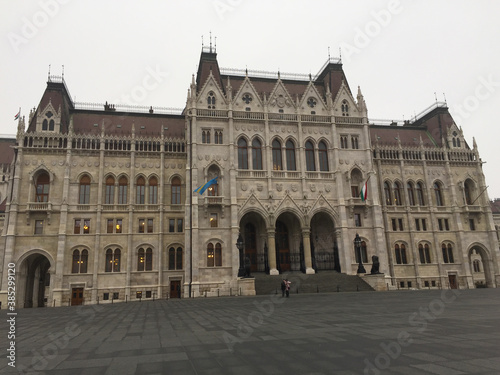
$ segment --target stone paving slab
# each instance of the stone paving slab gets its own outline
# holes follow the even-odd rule
[[[500,288],[454,291],[401,291],[368,293],[298,294],[285,299],[279,296],[231,297],[149,301],[108,305],[18,310],[16,320],[16,369],[7,365],[7,310],[0,310],[0,349],[4,356],[0,358],[0,373],[95,375],[158,374],[206,375],[217,374],[259,374],[309,375],[386,374],[425,375],[500,374]]]

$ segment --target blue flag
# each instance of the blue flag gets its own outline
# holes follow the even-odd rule
[[[193,191],[196,192],[198,192],[201,196],[211,185],[216,184],[217,184],[217,180],[218,176],[203,184]]]

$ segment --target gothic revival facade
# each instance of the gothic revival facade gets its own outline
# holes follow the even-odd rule
[[[31,112],[28,121],[19,119],[16,140],[3,140],[1,197],[4,214],[1,238],[1,302],[7,301],[7,265],[15,264],[17,272],[17,306],[51,306],[144,298],[191,297],[255,293],[252,280],[238,277],[242,263],[236,243],[241,234],[244,257],[251,272],[275,274],[297,271],[311,275],[324,269],[356,275],[360,260],[369,270],[376,255],[385,288],[472,288],[479,284],[495,287],[500,281],[498,240],[476,143],[470,148],[444,103],[437,103],[410,121],[386,123],[371,121],[360,88],[354,97],[339,60],[329,59],[316,76],[290,75],[219,68],[216,52],[205,48],[189,90],[186,106],[182,113],[170,114],[158,109],[121,108],[107,103],[100,107],[73,102],[63,78],[51,76],[38,107]],[[216,177],[217,181],[202,195],[192,192],[199,186]],[[357,249],[352,243],[357,234],[361,241]]]

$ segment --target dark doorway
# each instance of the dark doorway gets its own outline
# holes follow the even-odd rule
[[[277,261],[277,265],[280,272],[290,271],[290,252],[288,235],[288,231],[286,226],[282,221],[277,221],[276,226],[276,241]]]
[[[248,256],[250,258],[251,264],[250,268],[251,272],[255,272],[258,270],[257,263],[257,250],[256,231],[255,226],[248,222],[245,226],[245,237],[244,241],[245,247],[245,256]]]
[[[456,275],[448,275],[449,281],[449,285],[451,289],[456,289],[458,288],[457,277]]]
[[[48,273],[50,266],[50,262],[44,255],[38,254],[32,254],[24,261],[21,270],[21,274],[26,274],[26,282],[24,300],[24,308],[39,307],[45,307],[45,290],[50,284],[50,276]]]
[[[180,280],[171,280],[170,283],[170,298],[181,298],[180,287]]]
[[[83,288],[72,288],[71,305],[72,306],[78,306],[83,304]]]

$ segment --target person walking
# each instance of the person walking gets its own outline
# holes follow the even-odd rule
[[[286,288],[286,296],[288,299],[289,295],[291,282],[286,279],[285,278]]]
[[[286,280],[284,279],[282,279],[281,285],[282,297],[285,297],[286,285]]]

